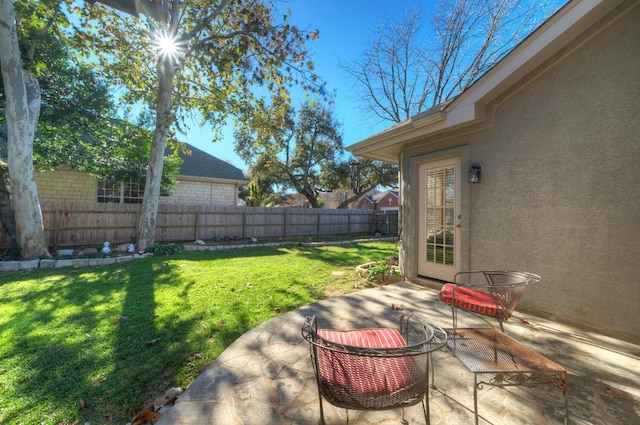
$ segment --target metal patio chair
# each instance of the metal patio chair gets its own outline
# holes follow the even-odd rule
[[[317,320],[315,316],[307,317],[302,328],[302,335],[310,344],[310,353],[319,394],[320,424],[325,425],[323,399],[337,407],[347,409],[347,425],[349,421],[348,410],[384,410],[396,408],[402,408],[402,423],[407,425],[404,415],[404,408],[421,402],[425,418],[425,423],[429,425],[429,409],[428,390],[430,353],[446,344],[447,334],[443,329],[411,314],[401,314],[399,328],[375,328],[348,330],[317,329]]]
[[[492,317],[498,320],[502,332],[504,332],[503,322],[509,319],[515,310],[522,295],[529,285],[538,283],[542,280],[540,276],[532,273],[513,271],[468,271],[457,273],[454,278],[454,283],[448,283],[443,286],[439,294],[440,301],[450,305],[452,310],[453,329],[457,328],[457,315],[459,309],[475,314],[491,326],[486,317]]]

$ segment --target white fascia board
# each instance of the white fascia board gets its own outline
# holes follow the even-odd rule
[[[402,143],[407,141],[409,137],[414,138],[423,133],[422,129],[439,122],[444,122],[445,118],[445,114],[440,111],[418,119],[412,118],[354,144],[347,146],[346,149],[355,155],[370,159],[397,164],[399,160],[399,153]],[[390,147],[392,152],[386,152]]]

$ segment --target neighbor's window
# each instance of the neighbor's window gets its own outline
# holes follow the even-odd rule
[[[144,187],[142,183],[131,181],[110,182],[104,181],[98,181],[97,186],[97,202],[102,203],[142,203],[144,192]]]

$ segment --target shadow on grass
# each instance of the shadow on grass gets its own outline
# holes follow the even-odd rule
[[[388,256],[389,249],[353,246],[337,251],[307,247],[269,247],[193,253],[172,257],[158,257],[104,267],[44,270],[0,276],[0,423],[47,424],[70,423],[126,423],[134,415],[128,409],[141,405],[177,383],[186,384],[202,372],[204,366],[241,335],[264,321],[316,299],[325,298],[323,285],[311,285],[303,278],[288,276],[265,297],[264,287],[246,287],[246,280],[216,283],[215,289],[225,309],[206,299],[214,286],[210,278],[183,275],[184,267],[201,266],[205,274],[218,260],[252,258],[268,269],[275,262],[265,258],[295,255],[337,266],[354,265],[371,256]]]
[[[172,268],[154,260],[139,260],[134,266],[122,267],[113,266],[88,270],[42,271],[17,275],[10,284],[3,285],[0,295],[0,303],[18,306],[12,313],[10,322],[4,322],[0,327],[3,340],[12,342],[2,348],[2,368],[10,371],[2,379],[2,394],[0,398],[0,423],[73,423],[75,419],[97,423],[126,422],[130,417],[128,409],[171,383],[177,364],[184,360],[183,349],[193,324],[183,318],[168,316],[162,318],[164,323],[173,322],[171,330],[158,326],[154,292],[160,285],[171,285]],[[37,283],[28,283],[37,274]]]

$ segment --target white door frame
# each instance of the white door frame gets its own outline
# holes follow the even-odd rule
[[[462,172],[460,156],[430,161],[418,164],[419,183],[418,188],[418,257],[417,261],[418,275],[448,281],[452,281],[455,274],[461,270],[461,218]],[[448,189],[453,191],[452,198],[446,204],[442,204],[442,199],[438,200],[434,198],[436,192],[447,199],[446,188],[442,188],[438,193],[431,188],[432,202],[430,208],[430,225],[427,219],[427,174],[433,179],[435,170],[446,172],[453,172],[453,182],[448,182]],[[432,238],[429,242],[428,233],[432,234]],[[438,240],[433,238],[437,232]],[[452,240],[447,235],[452,233]],[[434,202],[438,205],[434,208]]]

